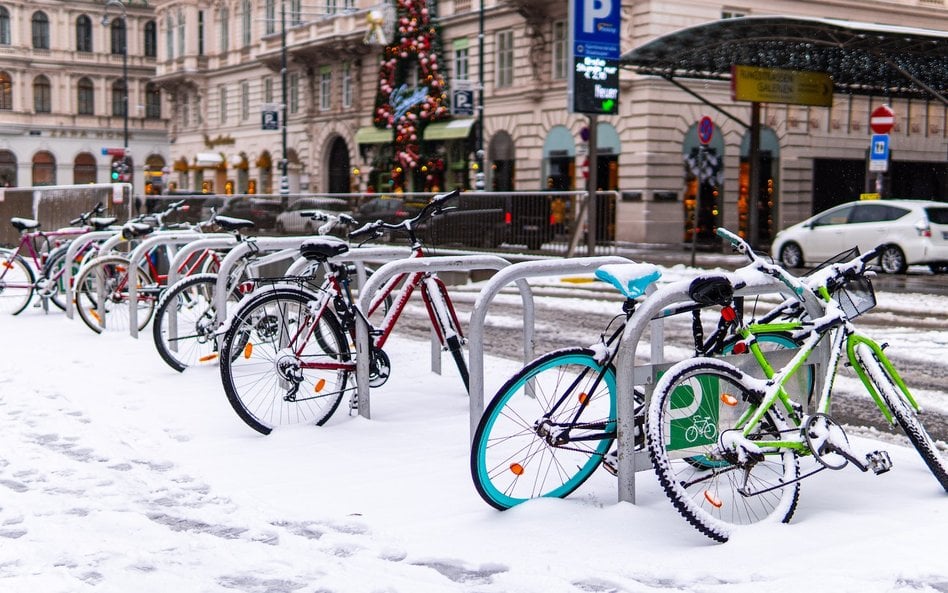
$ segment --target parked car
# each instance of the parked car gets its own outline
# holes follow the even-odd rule
[[[837,206],[778,232],[772,245],[772,255],[788,267],[800,267],[807,263],[818,263],[856,245],[862,253],[880,245],[885,245],[879,260],[880,267],[887,273],[904,273],[908,265],[926,264],[936,273],[948,270],[948,203],[918,200],[872,200],[851,202]]]
[[[230,197],[225,199],[222,207],[217,210],[220,215],[251,220],[255,223],[258,230],[266,230],[274,228],[277,216],[282,211],[281,204],[278,200],[270,200],[262,198],[240,197]]]
[[[344,198],[322,197],[304,197],[293,201],[286,210],[282,212],[276,217],[275,226],[276,231],[280,233],[303,234],[314,234],[323,223],[312,219],[310,215],[317,211],[323,211],[329,213],[350,213],[348,201]]]
[[[357,218],[362,222],[372,222],[379,220],[391,224],[397,224],[406,219],[416,216],[427,203],[427,200],[408,200],[392,196],[378,196],[367,201],[359,207]]]

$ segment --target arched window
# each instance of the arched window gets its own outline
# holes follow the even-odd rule
[[[161,119],[161,99],[160,88],[154,83],[148,83],[146,86],[145,97],[146,95],[146,111],[145,109],[146,118],[151,119]]]
[[[0,187],[17,187],[17,162],[15,154],[8,150],[0,150]]]
[[[9,74],[4,71],[0,71],[0,110],[13,110],[12,93],[12,80]]]
[[[110,25],[111,37],[111,53],[114,55],[121,55],[125,53],[126,49],[126,32],[125,19],[117,18],[112,20]]]
[[[49,79],[43,75],[35,77],[33,84],[34,108],[35,113],[49,113],[51,110],[51,87]]]
[[[89,78],[83,77],[77,82],[77,107],[79,115],[94,115],[94,86],[92,82]]]
[[[4,7],[0,6],[0,45],[11,45],[10,20],[10,15],[8,10]]]
[[[112,116],[122,116],[126,115],[127,108],[126,101],[127,91],[125,81],[120,79],[114,82],[112,86]]]
[[[46,14],[40,11],[33,13],[31,22],[32,28],[32,44],[34,49],[49,49],[50,45],[49,24],[49,20]]]
[[[32,185],[37,186],[52,185],[56,184],[56,164],[55,157],[50,153],[46,151],[40,151],[34,157],[32,163]]]
[[[97,179],[97,165],[95,156],[90,153],[80,153],[75,157],[73,168],[73,183],[78,184],[95,183]]]
[[[92,23],[90,18],[86,15],[80,15],[76,21],[76,50],[79,52],[93,52],[92,29]]]
[[[144,28],[144,53],[145,57],[153,58],[157,57],[157,26],[155,21],[151,20],[146,22]]]

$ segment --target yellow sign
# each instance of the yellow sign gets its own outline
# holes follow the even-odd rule
[[[860,196],[860,200],[877,200],[881,198],[881,195],[878,193],[861,193]]]
[[[736,65],[732,67],[732,99],[739,101],[747,101],[767,103],[779,103],[831,107],[833,98],[833,85],[832,78],[826,72],[797,71]]]

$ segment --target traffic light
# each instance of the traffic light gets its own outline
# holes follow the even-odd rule
[[[111,167],[111,180],[113,183],[122,182],[129,182],[131,179],[131,172],[130,167],[126,159],[122,159],[113,161]]]

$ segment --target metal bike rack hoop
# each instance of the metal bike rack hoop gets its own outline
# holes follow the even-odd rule
[[[121,233],[119,228],[112,230],[92,231],[76,237],[68,246],[65,258],[65,262],[72,262],[83,248],[88,245],[97,241],[107,240],[117,233]],[[63,281],[66,291],[66,313],[68,319],[74,318],[75,306],[74,302],[75,292],[73,285],[74,275],[72,271],[72,265],[66,265],[64,270]]]

